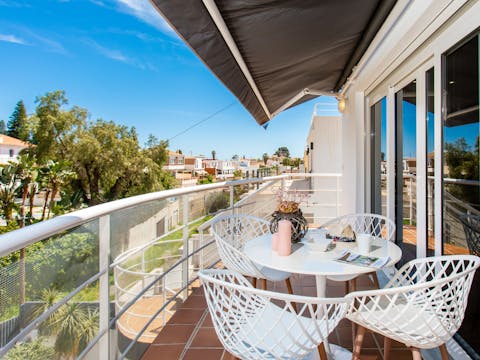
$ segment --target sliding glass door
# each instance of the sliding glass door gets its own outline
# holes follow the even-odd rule
[[[386,152],[386,99],[385,97],[370,107],[370,144],[371,154],[370,165],[371,197],[370,201],[371,205],[371,212],[386,216],[386,203],[387,199],[386,178],[387,169]]]
[[[444,55],[443,64],[443,106],[445,110],[443,116],[443,179],[443,254],[471,254],[480,255],[480,245],[475,239],[479,237],[480,211],[479,143],[480,130],[479,113],[479,38],[478,34],[460,44]],[[477,332],[480,327],[480,275],[477,271],[472,288],[464,321],[459,333],[477,353],[480,353],[480,337]]]

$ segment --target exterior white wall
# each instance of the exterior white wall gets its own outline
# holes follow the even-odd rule
[[[10,161],[17,162],[20,151],[26,148],[21,146],[4,144],[0,144],[0,164],[6,164]],[[13,155],[14,156],[10,156],[12,151]]]
[[[314,115],[312,119],[311,127],[307,139],[307,147],[313,142],[313,149],[309,149],[308,160],[309,158],[311,172],[316,173],[342,173],[342,124],[341,117],[337,116],[318,116]]]

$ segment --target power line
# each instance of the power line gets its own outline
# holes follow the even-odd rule
[[[193,128],[208,120],[225,111],[237,103],[236,100],[228,105],[222,108],[208,116],[204,118],[185,129],[168,139],[168,143],[169,142],[179,136],[187,132]]]

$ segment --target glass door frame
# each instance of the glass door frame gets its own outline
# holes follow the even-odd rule
[[[386,143],[387,179],[387,217],[396,221],[395,217],[396,159],[396,153],[395,148],[396,144],[395,133],[396,121],[395,94],[415,79],[417,88],[416,100],[417,104],[416,111],[416,125],[417,181],[416,198],[417,204],[416,219],[417,229],[427,228],[427,156],[426,151],[427,147],[426,100],[426,72],[433,67],[436,81],[437,74],[442,68],[435,65],[435,58],[430,58],[414,70],[393,83],[393,85],[387,84],[378,88],[379,90],[368,94],[365,98],[365,133],[371,135],[371,107],[386,96],[386,132],[387,136]],[[369,180],[365,184],[365,197],[366,211],[372,212],[374,208],[372,202],[373,196],[372,192],[373,186],[371,177],[372,171],[372,145],[371,136],[365,136],[365,162],[366,166],[365,173]],[[421,258],[427,256],[427,234],[423,231],[417,231],[417,244],[416,257]],[[437,130],[438,114],[435,110],[435,146],[437,149],[437,142],[441,142],[441,134]],[[439,87],[435,86],[435,106],[440,100]],[[435,247],[441,238],[435,228]],[[435,197],[435,211],[437,208],[437,197]],[[435,184],[435,196],[439,185]],[[435,180],[437,182],[437,174]],[[436,216],[435,225],[437,220]]]

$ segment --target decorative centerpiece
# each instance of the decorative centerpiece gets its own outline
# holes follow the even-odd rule
[[[270,223],[270,230],[272,234],[276,233],[278,230],[278,222],[282,220],[287,220],[291,222],[291,243],[297,243],[304,237],[308,230],[308,224],[302,213],[301,209],[299,207],[301,201],[309,196],[295,191],[291,193],[279,191],[277,195],[279,199],[279,204],[277,210],[272,215],[272,219]]]

